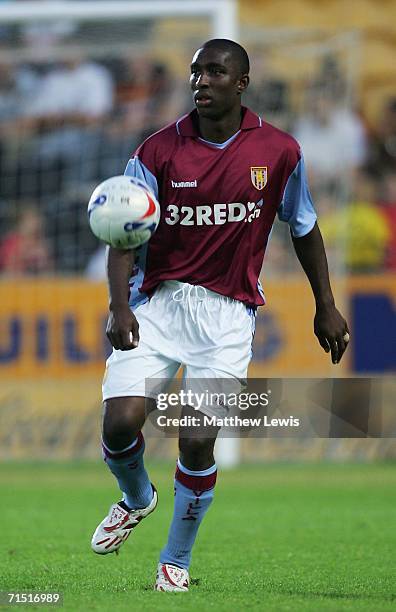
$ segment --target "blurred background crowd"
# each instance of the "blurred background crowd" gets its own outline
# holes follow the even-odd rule
[[[125,25],[84,23],[63,20],[43,23],[0,24],[0,174],[0,274],[84,274],[93,279],[104,278],[103,251],[89,231],[86,218],[86,204],[93,187],[109,176],[122,173],[130,155],[144,138],[192,108],[188,84],[188,65],[195,41],[182,50],[175,44],[174,53],[178,60],[173,64],[169,53],[153,53],[150,44],[154,26],[148,22],[138,35],[146,41],[143,46],[127,46],[131,33]],[[375,117],[367,117],[359,96],[361,89],[357,72],[351,75],[351,54],[356,53],[357,40],[350,54],[338,44],[319,47],[297,77],[293,63],[284,57],[282,70],[277,70],[275,37],[265,45],[257,43],[258,36],[245,44],[252,58],[251,85],[244,101],[266,120],[294,135],[301,144],[308,168],[310,185],[334,271],[343,273],[372,273],[396,270],[396,87],[381,98],[380,108]],[[268,275],[293,271],[296,264],[283,246],[287,237],[283,228],[277,228],[271,240]],[[175,69],[177,61],[185,63],[182,70]],[[124,37],[125,46],[113,44]],[[106,51],[104,41],[113,42]],[[291,37],[290,54],[294,43]]]

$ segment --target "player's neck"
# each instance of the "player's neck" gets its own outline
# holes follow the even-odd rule
[[[225,142],[239,130],[241,125],[241,108],[239,107],[220,119],[214,119],[206,117],[199,117],[199,126],[200,134],[202,138],[211,142],[220,143]]]

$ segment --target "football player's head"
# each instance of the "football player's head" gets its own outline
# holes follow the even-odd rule
[[[195,53],[192,61],[190,82],[195,103],[199,114],[204,117],[219,118],[235,107],[240,105],[241,95],[249,85],[249,58],[244,48],[236,42],[226,39],[213,39],[208,41],[200,48]]]

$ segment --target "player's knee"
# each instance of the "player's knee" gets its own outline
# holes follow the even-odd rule
[[[139,428],[135,422],[134,418],[129,414],[119,414],[112,415],[105,415],[103,421],[103,439],[106,445],[110,448],[116,450],[120,448],[124,448],[130,444],[136,436],[139,430]]]
[[[143,426],[145,419],[145,413],[131,401],[126,403],[118,402],[111,400],[105,403],[105,407],[103,419],[103,439],[106,445],[110,448],[116,450],[124,448],[130,444]]]
[[[198,438],[182,438],[179,440],[180,460],[184,466],[190,469],[197,470],[206,469],[212,465],[214,460],[213,458],[214,440],[212,439]]]

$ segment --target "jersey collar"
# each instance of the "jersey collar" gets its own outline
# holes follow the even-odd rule
[[[188,114],[180,118],[176,123],[176,128],[178,135],[186,137],[200,137],[198,126],[198,114],[196,108]],[[261,118],[246,107],[242,106],[242,120],[240,130],[242,131],[249,130],[261,127],[262,123]]]

